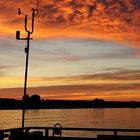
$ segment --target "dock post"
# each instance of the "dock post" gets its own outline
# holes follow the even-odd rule
[[[49,129],[47,129],[49,128],[45,129],[45,137],[48,137],[49,135]]]
[[[117,136],[117,130],[114,130],[114,136]]]

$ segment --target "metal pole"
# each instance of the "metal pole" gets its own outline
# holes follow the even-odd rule
[[[27,46],[25,47],[26,59],[25,70],[25,74],[24,87],[24,92],[23,101],[23,105],[22,118],[22,129],[24,129],[24,122],[25,116],[25,112],[26,106],[25,108],[24,98],[26,98],[27,84],[28,70],[28,66],[29,56],[29,52],[30,38],[30,32],[28,32],[27,42]]]
[[[24,93],[22,103],[23,103],[22,120],[22,130],[24,130],[25,113],[26,105],[26,101],[25,103],[27,95],[27,93],[26,95],[27,91],[27,84],[28,70],[28,66],[29,54],[29,50],[30,40],[33,38],[30,38],[30,35],[33,34],[34,30],[34,19],[38,12],[38,9],[36,9],[33,8],[31,11],[32,11],[32,18],[31,25],[31,29],[28,29],[28,24],[27,26],[28,22],[28,15],[25,14],[21,12],[20,8],[19,7],[18,12],[19,16],[20,14],[25,15],[24,24],[25,22],[24,26],[25,24],[25,30],[27,33],[27,38],[21,38],[20,35],[20,31],[16,31],[16,39],[19,40],[27,40],[27,46],[25,48],[26,57],[25,72],[24,87]],[[38,0],[37,1],[37,8],[38,8]]]

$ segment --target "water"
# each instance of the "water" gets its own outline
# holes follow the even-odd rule
[[[140,129],[140,108],[120,108],[114,109],[108,108],[110,109],[55,109],[35,110],[26,110],[25,125],[26,126],[41,126],[45,127],[49,126],[53,127],[55,123],[59,123],[64,127],[76,127],[97,128],[117,128]],[[22,111],[20,110],[0,110],[0,129],[4,129],[17,127],[21,127],[21,121]]]

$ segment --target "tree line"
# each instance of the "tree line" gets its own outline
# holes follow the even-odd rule
[[[0,98],[0,109],[23,109],[21,108],[30,109],[45,109],[62,108],[66,109],[71,108],[123,108],[128,107],[133,108],[140,107],[140,102],[132,101],[125,102],[109,101],[105,101],[102,99],[97,98],[89,101],[85,100],[57,100],[41,99],[41,98],[38,94],[34,94],[30,96],[28,95],[24,96],[21,100],[6,98]]]

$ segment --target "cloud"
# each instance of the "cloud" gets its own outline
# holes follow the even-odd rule
[[[140,43],[139,41],[140,25],[140,8],[138,0],[108,0],[61,0],[56,2],[56,0],[47,1],[45,0],[39,0],[39,13],[36,20],[36,36],[45,38],[50,37],[72,37],[74,36],[79,37],[96,38],[121,41],[129,41],[133,43],[135,47],[139,47]],[[23,24],[23,19],[16,16],[16,9],[20,7],[23,11],[28,13],[30,8],[35,7],[35,1],[29,1],[31,2],[13,0],[13,2],[4,0],[0,4],[1,4],[0,21],[3,28],[7,33],[11,33],[16,30],[17,27],[21,27]],[[13,28],[7,28],[11,26]],[[28,7],[26,6],[28,2]],[[7,18],[7,14],[9,18]]]
[[[43,58],[42,61],[53,62],[64,62],[73,63],[85,61],[91,61],[91,60],[95,63],[94,61],[97,60],[97,61],[110,59],[114,60],[127,59],[136,59],[139,49],[130,48],[126,47],[126,45],[118,43],[115,43],[111,41],[107,41],[91,39],[76,39],[72,38],[70,39],[55,39],[44,41],[34,41],[32,45],[34,46],[32,52],[34,55],[33,60],[37,59],[36,61],[40,60],[39,61],[41,62],[41,58]]]
[[[8,67],[6,66],[0,66],[0,69],[4,69]]]
[[[113,87],[117,87],[116,90],[118,89],[118,91],[122,84],[122,89],[127,90],[125,91],[129,90],[129,87],[136,85],[137,86],[140,82],[140,74],[139,70],[135,70],[135,69],[133,70],[119,70],[114,71],[114,70],[97,73],[92,74],[78,75],[77,76],[71,75],[55,77],[39,77],[33,76],[35,77],[30,76],[30,77],[28,80],[29,84],[28,86],[30,87],[35,86],[33,87],[43,86],[47,86],[45,85],[52,86],[72,86],[79,85],[83,86],[88,85],[95,85],[100,87],[102,92],[106,91],[104,90],[106,89],[102,88],[102,85],[108,87],[108,89],[112,90],[113,88]],[[16,83],[17,86],[21,87],[23,82],[23,79],[22,79],[18,77],[16,78],[17,77],[10,79],[4,79],[8,81],[6,82],[12,85],[9,87],[14,87]],[[80,91],[79,87],[77,90],[78,93],[78,89]],[[15,84],[13,84],[14,81]],[[116,86],[119,85],[119,87]],[[96,87],[95,90],[97,90]],[[135,90],[137,90],[136,88]],[[112,86],[112,89],[111,87]],[[127,87],[128,86],[128,89]]]
[[[96,74],[85,76],[83,76],[83,80],[86,79],[92,79],[97,80],[95,79],[106,80],[111,80],[115,81],[115,80],[128,82],[129,81],[134,81],[132,80],[136,81],[138,80],[139,82],[140,78],[140,71],[138,70],[119,70],[121,71],[109,72],[108,72]]]
[[[0,65],[0,79],[5,76],[7,72],[6,71],[6,70],[11,68],[13,67],[2,65]]]
[[[49,99],[67,99],[72,100],[72,99],[76,100],[78,99],[91,100],[95,98],[103,98],[106,100],[110,99],[113,100],[135,100],[139,101],[139,98],[140,84],[123,84],[125,85],[119,84],[111,84],[107,85],[105,84],[99,85],[93,84],[95,85],[70,85],[52,86],[36,87],[32,87],[28,88],[27,93],[31,95],[37,93],[38,95],[39,93],[41,97]],[[5,89],[0,89],[0,94],[2,97],[21,98],[23,94],[23,88],[7,88]]]
[[[116,39],[125,40],[138,40],[139,26],[139,16],[140,11],[138,1],[127,0],[121,1],[116,0],[110,1],[106,0],[102,1],[92,1],[86,0],[84,1],[80,0],[62,1],[64,0],[57,2],[57,5],[53,0],[49,5],[47,1],[43,3],[45,5],[40,7],[40,18],[45,25],[45,27],[47,23],[50,26],[57,26],[63,28],[77,29],[82,30],[85,32],[95,33],[100,34],[107,33],[111,39],[111,34],[114,39],[117,37]],[[104,35],[100,36],[101,37]]]
[[[118,70],[110,69],[109,70],[103,73],[99,73],[83,75],[76,76],[58,77],[33,78],[29,77],[29,86],[32,82],[35,87],[28,86],[27,90],[27,94],[32,94],[36,93],[41,95],[41,97],[51,99],[82,99],[91,100],[95,98],[103,98],[107,100],[139,100],[140,92],[140,73],[139,69],[131,69],[127,70],[123,69]],[[0,96],[2,97],[6,97],[21,98],[21,97],[23,93],[23,88],[19,87],[20,88],[6,88],[0,89]],[[6,67],[1,66],[1,70],[2,69]],[[44,84],[40,84],[42,86],[39,86],[39,83],[43,83]],[[19,82],[23,83],[23,80]]]
[[[119,61],[113,61],[116,66],[121,64],[128,63],[126,67],[131,66],[133,60],[134,64],[133,66],[137,66],[136,58],[132,57],[132,55],[138,54],[139,50],[130,48],[124,49],[121,44],[121,50],[118,46],[114,48],[113,47],[115,43],[110,44],[106,44],[109,40],[125,42],[130,46],[135,48],[140,46],[139,36],[140,32],[140,4],[138,0],[58,0],[52,0],[48,1],[44,0],[39,0],[39,12],[35,21],[35,31],[34,38],[52,39],[53,38],[80,38],[78,49],[69,45],[69,49],[65,49],[71,42],[64,42],[65,47],[56,48],[61,42],[56,43],[53,49],[40,49],[42,55],[36,54],[40,51],[33,52],[38,59],[34,59],[34,64],[44,55],[42,62],[46,61],[46,60],[58,62],[57,60],[68,62],[75,62],[79,63],[79,61],[93,63],[97,62],[97,67],[98,67],[105,62],[101,63],[97,59],[101,58],[101,62],[104,59],[112,61],[112,58]],[[79,98],[80,97],[88,99],[92,97],[93,93],[97,96],[101,95],[106,96],[110,94],[115,96],[121,94],[128,97],[131,97],[130,92],[139,93],[139,81],[140,75],[138,69],[134,70],[130,69],[131,70],[115,70],[105,71],[101,73],[88,74],[76,76],[60,77],[34,77],[29,79],[29,81],[37,86],[38,83],[43,83],[44,87],[30,88],[30,93],[36,91],[39,93],[41,90],[41,94],[45,96],[49,95],[50,98],[63,98],[64,93],[69,93],[64,98],[71,97]],[[20,7],[23,12],[29,14],[29,18],[32,16],[28,13],[31,13],[30,9],[37,6],[34,0],[29,1],[25,0],[20,1],[18,0],[2,0],[0,3],[1,6],[0,11],[0,31],[1,29],[0,37],[6,36],[9,37],[5,41],[2,37],[0,40],[1,44],[0,46],[2,63],[0,67],[0,76],[5,75],[5,70],[9,71],[9,68],[3,64],[11,62],[10,66],[14,64],[15,65],[23,65],[19,58],[25,58],[18,52],[22,52],[12,40],[8,39],[14,36],[15,37],[15,30],[24,30],[24,16],[17,16],[17,9]],[[1,96],[5,92],[7,96],[11,94],[17,96],[18,92],[22,93],[22,89],[15,89],[1,90]],[[17,78],[7,77],[6,87],[8,84],[8,78],[10,79],[10,86],[17,85],[15,81],[22,80]],[[83,38],[94,40],[88,42],[92,44],[96,43],[93,45],[100,49],[94,49],[95,54],[93,54],[92,46],[87,43],[82,42]],[[74,68],[79,72],[82,67],[76,68],[74,64]],[[46,87],[48,80],[51,84],[50,87]],[[15,76],[15,73],[9,72],[9,75]],[[101,47],[98,46],[102,41],[104,45]],[[79,52],[79,45],[84,46]],[[113,67],[112,63],[105,66],[109,67]],[[37,47],[38,49],[41,44],[39,43]],[[127,61],[122,62],[126,57]],[[22,32],[23,37],[26,32]],[[57,66],[61,66],[59,62]],[[107,45],[111,47],[106,48]],[[95,41],[99,40],[99,43]],[[48,55],[46,59],[46,54]],[[41,67],[42,63],[40,61]],[[32,74],[34,75],[34,70]],[[73,65],[71,65],[73,69]]]
[[[69,85],[67,86],[73,85],[71,86],[78,85],[106,85],[106,86],[111,84],[114,85],[127,85],[131,86],[132,85],[138,85],[136,84],[140,83],[140,73],[138,69],[129,70],[111,70],[103,72],[91,74],[79,75],[70,75],[55,77],[50,77],[52,76],[46,77],[41,77],[31,76],[28,78],[29,86],[30,87],[35,86],[37,87],[41,85],[42,86],[47,86],[45,85],[52,86],[56,86]],[[19,86],[23,86],[21,84],[23,83],[23,79],[20,78],[22,77],[17,77],[17,76],[15,77],[1,79],[1,82],[7,82],[7,84],[10,84],[10,87],[14,87],[15,85]],[[1,72],[4,72],[2,68],[2,70],[0,69]],[[104,89],[103,90],[104,92]]]
[[[77,84],[81,84],[83,85],[88,83],[89,84],[103,84],[101,83],[107,84],[112,83],[116,84],[121,82],[123,84],[127,83],[132,84],[140,82],[140,70],[138,69],[123,70],[119,69],[121,70],[111,71],[113,70],[100,73],[91,74],[75,76],[59,77],[52,77],[40,78],[36,78],[31,82],[47,82],[49,81],[51,83],[59,81],[59,83],[64,84],[62,85],[68,84],[68,85],[72,84],[73,85],[77,83]]]

